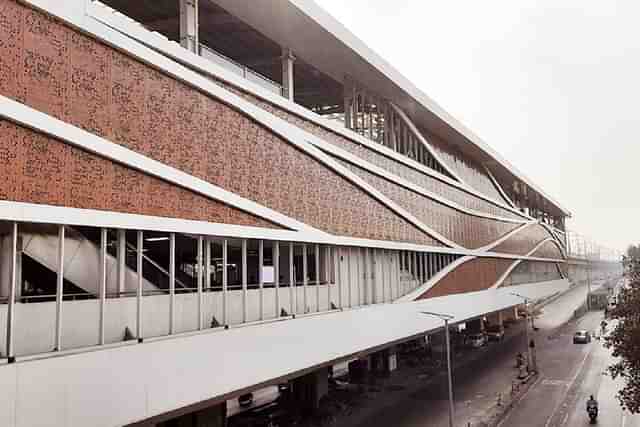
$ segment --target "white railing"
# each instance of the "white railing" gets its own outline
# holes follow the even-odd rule
[[[200,44],[199,55],[204,58],[264,88],[277,95],[282,95],[283,91],[282,86],[272,80],[237,62],[210,48],[203,44]]]

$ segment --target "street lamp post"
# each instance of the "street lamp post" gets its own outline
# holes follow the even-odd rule
[[[525,345],[527,352],[526,351],[527,357],[527,368],[535,370],[535,368],[532,364],[533,358],[532,349],[530,345],[529,332],[529,308],[528,306],[529,298],[525,296],[515,293],[511,292],[510,294],[523,299],[525,304]]]
[[[422,314],[434,316],[444,321],[445,334],[445,338],[447,358],[448,385],[449,403],[449,427],[453,427],[454,423],[454,412],[453,389],[452,379],[451,360],[450,342],[449,329],[449,321],[455,318],[454,316],[443,314],[431,312],[419,312]]]

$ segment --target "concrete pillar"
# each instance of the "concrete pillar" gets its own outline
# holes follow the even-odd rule
[[[513,308],[506,309],[502,311],[502,316],[503,322],[506,321],[514,321],[518,319],[517,311],[517,307],[513,307]]]
[[[322,368],[298,378],[292,380],[292,391],[290,403],[295,409],[307,414],[315,412],[319,409],[321,398],[325,396],[328,392],[328,368]]]
[[[198,28],[198,0],[179,0],[180,24],[180,42],[181,46],[188,50],[197,54],[199,51]]]
[[[397,351],[395,347],[392,347],[382,350],[371,355],[372,369],[375,372],[381,374],[388,375],[397,369]]]
[[[293,102],[294,100],[294,65],[295,57],[292,52],[290,48],[282,48],[282,78],[283,96],[289,100]]]
[[[501,311],[498,312],[489,314],[487,317],[488,323],[491,325],[495,325],[502,326],[503,322],[503,315]]]
[[[472,319],[474,320],[467,321],[466,324],[466,328],[469,333],[474,333],[483,331],[483,324],[482,319]]]
[[[362,384],[367,381],[369,372],[371,371],[371,366],[372,364],[370,356],[365,358],[359,359],[352,361],[348,363],[349,381],[356,384]]]

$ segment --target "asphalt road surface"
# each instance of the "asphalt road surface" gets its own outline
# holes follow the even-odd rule
[[[587,426],[591,425],[586,412],[586,403],[590,395],[594,395],[599,403],[599,413],[596,425],[607,427],[640,427],[640,416],[623,413],[614,396],[621,387],[620,381],[613,381],[609,376],[604,374],[606,368],[613,360],[610,351],[604,348],[600,340],[594,340],[588,344],[572,344],[572,335],[574,331],[582,329],[597,331],[603,317],[602,312],[591,312],[577,322],[564,329],[559,335],[538,349],[538,357],[541,374],[538,380],[502,422],[501,427],[530,426],[534,427]]]
[[[565,400],[568,386],[594,344],[580,346],[571,344],[573,331],[567,331],[550,340],[549,335],[572,317],[573,313],[586,299],[586,286],[578,286],[546,306],[542,314],[534,323],[540,329],[531,336],[536,340],[538,364],[544,374],[504,422],[503,427],[539,426],[548,427],[547,422],[556,409],[557,404]],[[511,331],[511,337],[502,342],[475,351],[482,352],[477,359],[454,372],[454,383],[456,426],[464,426],[496,401],[498,392],[509,388],[517,373],[514,367],[516,354],[524,349],[524,338],[521,331]],[[381,426],[414,427],[422,426],[448,427],[448,408],[446,378],[441,382],[427,386],[398,401],[381,406],[375,413],[350,425],[362,427]],[[602,313],[589,313],[579,327],[596,329],[602,317]],[[579,407],[583,407],[585,403],[580,401]]]
[[[574,386],[575,391],[571,389],[563,405],[568,410],[562,411],[564,415],[557,425],[572,427],[589,425],[586,412],[586,402],[590,395],[594,396],[599,404],[599,413],[596,425],[603,427],[640,427],[640,415],[632,415],[622,411],[614,396],[622,386],[620,379],[614,381],[610,376],[603,374],[607,366],[614,362],[611,352],[603,347],[600,342],[596,342],[591,350],[582,369],[584,373],[577,376],[583,380]],[[553,422],[558,422],[555,418]]]

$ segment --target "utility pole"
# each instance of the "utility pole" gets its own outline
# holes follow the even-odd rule
[[[449,427],[454,427],[454,412],[453,389],[452,379],[451,360],[450,342],[449,325],[450,320],[454,319],[454,316],[446,314],[435,313],[431,312],[419,312],[422,314],[438,317],[440,319],[444,321],[445,335],[445,340],[447,360],[448,385],[449,405]]]
[[[529,336],[529,316],[530,316],[528,304],[529,302],[529,298],[525,296],[515,293],[509,293],[512,295],[523,299],[525,304],[525,345],[527,357],[527,368],[535,371],[535,367],[533,365],[533,356],[532,352],[533,350]]]

